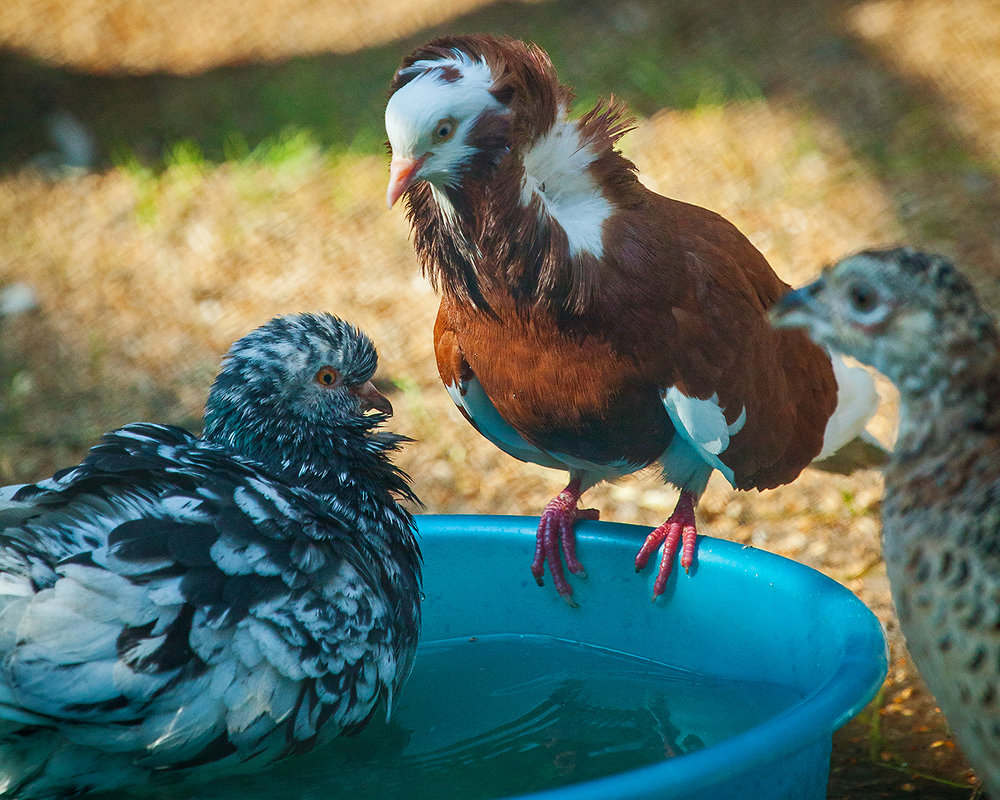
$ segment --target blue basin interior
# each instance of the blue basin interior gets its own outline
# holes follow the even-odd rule
[[[571,578],[579,608],[572,608],[556,595],[549,576],[543,589],[536,586],[528,570],[534,547],[537,517],[423,515],[417,518],[424,558],[423,642],[493,634],[539,634],[581,642],[728,679],[769,681],[793,688],[801,700],[749,730],[699,751],[612,776],[529,795],[536,800],[723,798],[727,800],[778,798],[825,798],[832,733],[864,707],[885,679],[888,651],[879,621],[849,590],[812,569],[785,558],[723,540],[699,537],[695,566],[688,576],[677,566],[661,599],[650,603],[655,570],[653,564],[637,575],[633,568],[635,553],[649,530],[635,525],[586,521],[577,525],[578,554],[587,571],[587,579]]]

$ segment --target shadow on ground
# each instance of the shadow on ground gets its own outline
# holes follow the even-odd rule
[[[146,75],[90,75],[50,66],[11,52],[0,54],[0,168],[12,170],[50,147],[43,122],[54,110],[69,110],[97,137],[100,163],[106,166],[116,154],[129,153],[155,164],[177,140],[194,141],[209,160],[218,160],[293,128],[310,130],[322,145],[334,151],[347,148],[378,152],[384,140],[381,119],[387,80],[403,54],[428,37],[448,31],[490,31],[534,40],[550,51],[564,80],[575,88],[583,104],[614,91],[642,116],[664,108],[689,108],[761,97],[794,104],[835,124],[858,159],[885,183],[910,242],[938,246],[972,269],[990,302],[1000,301],[1000,184],[982,147],[952,122],[949,101],[927,82],[897,72],[892,63],[853,32],[845,20],[857,4],[755,0],[735,6],[725,0],[671,4],[556,1],[551,3],[495,4],[404,40],[345,54],[296,58],[280,63],[220,67],[196,76]]]

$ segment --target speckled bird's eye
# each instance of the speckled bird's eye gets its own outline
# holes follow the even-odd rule
[[[851,286],[848,293],[849,299],[852,306],[856,311],[863,313],[871,312],[875,308],[878,303],[878,295],[872,287],[859,283]]]
[[[322,386],[332,388],[340,384],[340,376],[336,369],[330,366],[324,366],[318,370],[314,378],[315,381]]]

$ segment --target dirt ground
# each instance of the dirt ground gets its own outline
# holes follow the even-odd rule
[[[825,263],[864,246],[903,242],[950,255],[969,273],[989,305],[1000,309],[1000,6],[992,0],[752,0],[735,7],[724,0],[492,3],[474,0],[336,2],[332,0],[116,0],[6,0],[0,19],[0,484],[32,480],[79,458],[103,431],[137,418],[199,426],[201,404],[222,352],[232,340],[276,313],[325,309],[349,318],[370,333],[380,348],[380,378],[397,411],[391,427],[418,440],[400,458],[428,512],[536,514],[563,485],[565,476],[514,461],[485,442],[457,414],[435,376],[430,333],[437,300],[416,266],[402,212],[384,208],[386,171],[380,115],[388,79],[402,55],[432,34],[481,30],[533,39],[551,51],[561,75],[585,101],[614,92],[629,101],[639,122],[622,144],[652,189],[712,208],[733,220],[792,285],[807,281]],[[809,469],[790,486],[763,493],[735,493],[716,475],[699,507],[700,531],[788,556],[823,571],[855,592],[883,621],[892,648],[889,676],[877,700],[835,736],[829,798],[970,798],[976,784],[904,650],[879,553],[880,476],[874,471],[839,477]],[[645,472],[587,494],[605,519],[656,525],[671,511],[677,494]],[[885,443],[892,442],[895,410],[892,386],[880,381],[884,403],[871,428]]]

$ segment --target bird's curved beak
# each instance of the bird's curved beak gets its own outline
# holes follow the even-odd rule
[[[818,310],[819,305],[816,299],[817,292],[823,288],[822,278],[811,284],[789,292],[779,299],[771,308],[768,313],[769,320],[773,326],[778,328],[809,327],[811,321]]]
[[[390,166],[390,177],[387,192],[387,204],[390,209],[403,193],[407,191],[419,177],[419,172],[427,157],[426,154],[417,158],[393,155]]]
[[[368,381],[361,385],[350,388],[349,392],[354,395],[359,399],[362,411],[365,412],[374,409],[388,416],[392,416],[393,410],[391,403],[374,385],[372,381]]]

